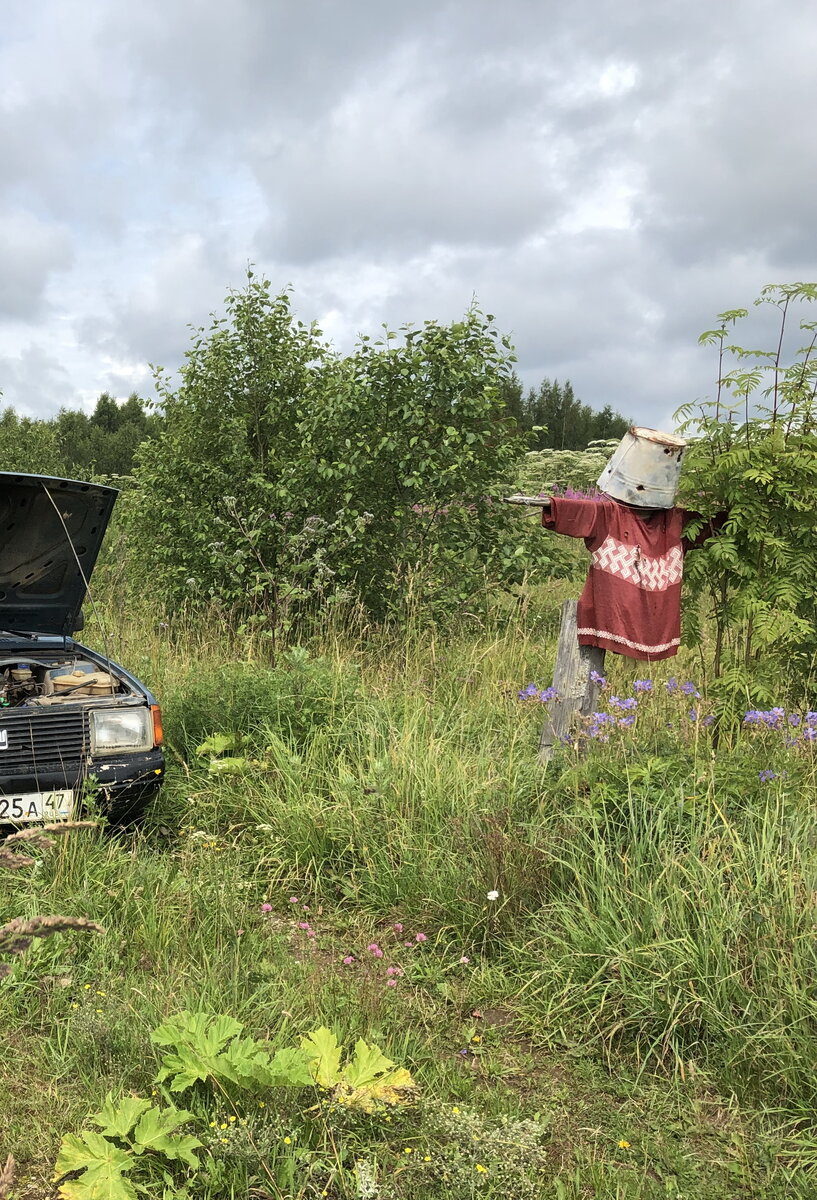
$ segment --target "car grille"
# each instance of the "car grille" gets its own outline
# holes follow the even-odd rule
[[[60,709],[36,710],[19,708],[0,712],[0,776],[31,774],[43,769],[64,766],[78,767],[86,757],[88,745],[88,713],[81,709]]]

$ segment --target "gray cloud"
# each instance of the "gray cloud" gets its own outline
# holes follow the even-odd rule
[[[297,5],[239,0],[148,0],[128,8],[97,0],[9,1],[0,58],[0,387],[15,404],[88,403],[104,387],[146,386],[148,361],[178,366],[189,340],[188,324],[201,324],[252,259],[281,287],[292,282],[299,316],[319,319],[344,349],[359,330],[459,315],[474,295],[515,338],[523,378],[570,377],[580,397],[598,406],[608,402],[641,420],[667,420],[674,407],[711,389],[714,366],[694,340],[719,310],[749,301],[770,279],[817,278],[817,249],[811,229],[817,158],[807,119],[816,99],[817,22],[798,0],[747,0],[738,7],[664,0],[581,0],[559,7],[526,0],[499,6],[484,0],[418,0],[412,7],[310,0]]]
[[[14,356],[0,354],[0,378],[3,382],[2,390],[4,403],[11,403],[20,415],[34,417],[55,412],[62,406],[73,406],[76,399],[75,385],[62,362],[40,346],[28,343],[22,346],[18,354]]]
[[[53,273],[66,270],[71,264],[73,257],[72,239],[68,230],[42,221],[32,214],[21,210],[0,211],[0,317],[13,321],[22,321],[36,317],[42,311],[47,283]]]

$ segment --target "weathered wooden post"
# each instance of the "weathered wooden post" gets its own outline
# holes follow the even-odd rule
[[[577,639],[577,599],[568,599],[562,604],[561,621],[553,683],[557,695],[547,704],[547,714],[540,736],[538,757],[541,763],[548,764],[555,744],[570,738],[577,717],[589,715],[595,709],[599,688],[591,678],[591,670],[601,676],[604,667],[605,651],[595,646],[580,646]]]

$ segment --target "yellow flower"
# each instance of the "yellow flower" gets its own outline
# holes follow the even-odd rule
[[[95,1011],[96,1014],[102,1014],[103,1010],[99,1008],[96,1008]]]
[[[459,1107],[455,1106],[452,1107],[452,1111],[455,1115],[460,1113],[460,1111]]]
[[[488,1174],[488,1169],[481,1164],[476,1164],[476,1168],[477,1173],[484,1174]]]
[[[232,1123],[236,1121],[236,1117],[235,1115],[231,1115],[228,1117],[228,1121]]]
[[[106,995],[105,991],[97,990],[95,994],[99,996],[105,997]]]
[[[431,1156],[426,1154],[423,1158],[424,1163],[425,1162],[430,1162],[431,1160]]]
[[[211,1121],[209,1124],[210,1129],[211,1128],[215,1128],[216,1127],[216,1123],[215,1121]]]
[[[220,1129],[225,1130],[228,1128],[227,1124],[225,1123],[221,1123],[220,1125]]]
[[[283,1141],[285,1145],[290,1145],[292,1140],[289,1136],[285,1136],[283,1140]]]
[[[481,1037],[480,1035],[476,1035],[472,1037],[471,1041],[474,1043],[480,1043],[481,1041]]]
[[[625,1139],[620,1139],[617,1144],[619,1148],[624,1149],[628,1149],[631,1147],[631,1143]]]
[[[229,1140],[226,1138],[221,1138],[220,1141],[223,1144],[228,1144]]]
[[[404,1154],[411,1154],[413,1149],[409,1147],[405,1147],[407,1148],[404,1148]]]
[[[73,1009],[78,1009],[79,1006],[76,1002],[72,1003],[70,1007]]]
[[[84,984],[84,990],[91,990],[91,986],[90,984],[86,984],[85,986]]]
[[[258,1107],[260,1108],[264,1108],[265,1106],[265,1102],[263,1101],[259,1101],[258,1103]]]

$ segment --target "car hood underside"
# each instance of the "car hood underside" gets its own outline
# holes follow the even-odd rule
[[[98,484],[40,476],[0,472],[0,631],[68,636],[78,628],[80,609],[118,493],[116,489]]]

